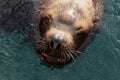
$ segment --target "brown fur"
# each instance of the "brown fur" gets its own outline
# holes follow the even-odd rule
[[[44,53],[41,56],[42,61],[46,62],[50,64],[50,63],[54,64],[61,63],[65,63],[72,59],[70,58],[73,57],[78,54],[75,52],[84,42],[88,35],[90,30],[94,27],[94,21],[96,14],[96,6],[93,0],[41,0],[40,13],[41,18],[40,25],[40,29],[41,35],[43,39],[43,41],[47,51],[43,51],[40,53]],[[64,37],[65,41],[62,45],[62,49],[58,50],[52,50],[49,46],[49,45],[51,41],[51,37],[55,35],[57,35],[59,37]],[[67,50],[69,51],[73,50],[73,52],[71,52],[70,56],[66,55],[68,57],[65,57],[64,56],[65,55],[61,53],[67,51]],[[48,56],[50,54],[53,57]],[[59,57],[61,54],[63,55],[60,57]],[[55,56],[55,58],[54,58],[53,56]],[[56,59],[57,56],[58,59]],[[45,54],[49,54],[47,55]],[[44,60],[43,58],[44,56]]]
[[[77,28],[82,30],[79,31],[85,31],[83,32],[90,30],[91,27],[93,27],[93,21],[92,23],[95,13],[95,9],[93,3],[93,1],[91,0],[83,0],[85,1],[81,0],[77,0],[71,1],[73,0],[69,1],[71,0],[44,0],[46,3],[43,5],[45,6],[43,11],[41,11],[40,15],[43,16],[51,15],[53,20],[58,18],[58,16],[62,13],[62,16],[65,20],[66,17],[67,21],[69,19],[73,19],[71,18],[70,18],[68,14],[65,13],[67,13],[68,10],[72,10],[73,7],[75,11],[75,18],[74,22],[75,21],[72,25]],[[39,7],[41,8],[42,7],[43,9],[43,6]],[[66,14],[67,15],[64,15],[63,14]],[[82,2],[84,3],[81,3]]]

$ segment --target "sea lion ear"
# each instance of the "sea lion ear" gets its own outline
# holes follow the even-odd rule
[[[76,29],[75,34],[79,34],[83,32],[82,28],[80,27]]]

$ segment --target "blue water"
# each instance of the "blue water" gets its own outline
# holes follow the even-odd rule
[[[88,47],[84,53],[76,59],[77,60],[68,65],[62,68],[55,68],[51,66],[45,65],[40,61],[39,57],[34,50],[32,45],[31,42],[24,42],[24,41],[26,38],[18,31],[11,32],[7,32],[1,29],[0,32],[0,80],[120,80],[120,34],[120,0],[105,0],[105,11],[103,25],[102,25],[100,33],[96,36],[94,40]]]

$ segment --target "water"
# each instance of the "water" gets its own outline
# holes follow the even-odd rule
[[[120,80],[120,34],[119,36],[120,28],[120,0],[105,0],[105,12],[103,24],[100,32],[96,37],[93,42],[89,45],[85,52],[81,56],[76,59],[76,61],[62,68],[56,68],[49,66],[41,64],[42,63],[39,59],[39,57],[34,50],[31,43],[29,42],[22,42],[26,39],[19,31],[9,32],[5,32],[4,30],[0,30],[0,80]]]

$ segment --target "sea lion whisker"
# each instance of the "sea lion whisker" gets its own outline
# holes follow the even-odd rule
[[[71,49],[70,48],[70,52],[73,54],[77,57],[77,56],[76,52]]]
[[[41,10],[40,9],[36,9],[36,12],[40,12]]]
[[[46,49],[45,45],[42,44],[38,46],[38,48],[43,50]]]
[[[44,42],[45,39],[41,37],[40,36],[40,40],[43,40]]]
[[[42,49],[43,51],[47,50],[43,47],[39,46],[38,49]]]
[[[60,53],[61,57],[65,58],[64,57],[64,56],[63,52]]]
[[[65,59],[67,58],[67,56],[64,52],[63,54]]]
[[[40,48],[44,50],[44,47],[42,47]]]
[[[46,43],[45,40],[40,40],[35,43],[39,44],[40,43],[45,44]]]
[[[74,52],[81,54],[83,52],[77,51]]]
[[[40,46],[41,48],[46,46],[42,45],[44,44],[39,44],[39,48]]]
[[[60,56],[63,57],[63,55],[64,54],[60,53]]]
[[[72,53],[68,51],[67,52],[74,61],[75,61],[75,59]]]
[[[64,54],[65,52],[66,58],[67,56],[70,60],[70,56],[65,50]]]
[[[67,55],[65,55],[65,52],[62,52],[64,58],[66,59]]]
[[[46,49],[47,48],[43,47],[43,51],[46,51]]]
[[[73,60],[75,60],[74,55],[76,56],[78,55],[73,52],[75,51],[73,51],[71,46],[68,46],[67,49],[67,51],[66,51],[70,56]]]
[[[76,54],[79,55],[83,52],[77,51],[75,51]]]
[[[44,47],[46,49],[45,45],[43,45],[43,49]]]
[[[43,41],[38,41],[35,43],[43,43]]]
[[[35,46],[38,48],[42,48],[44,46]]]

